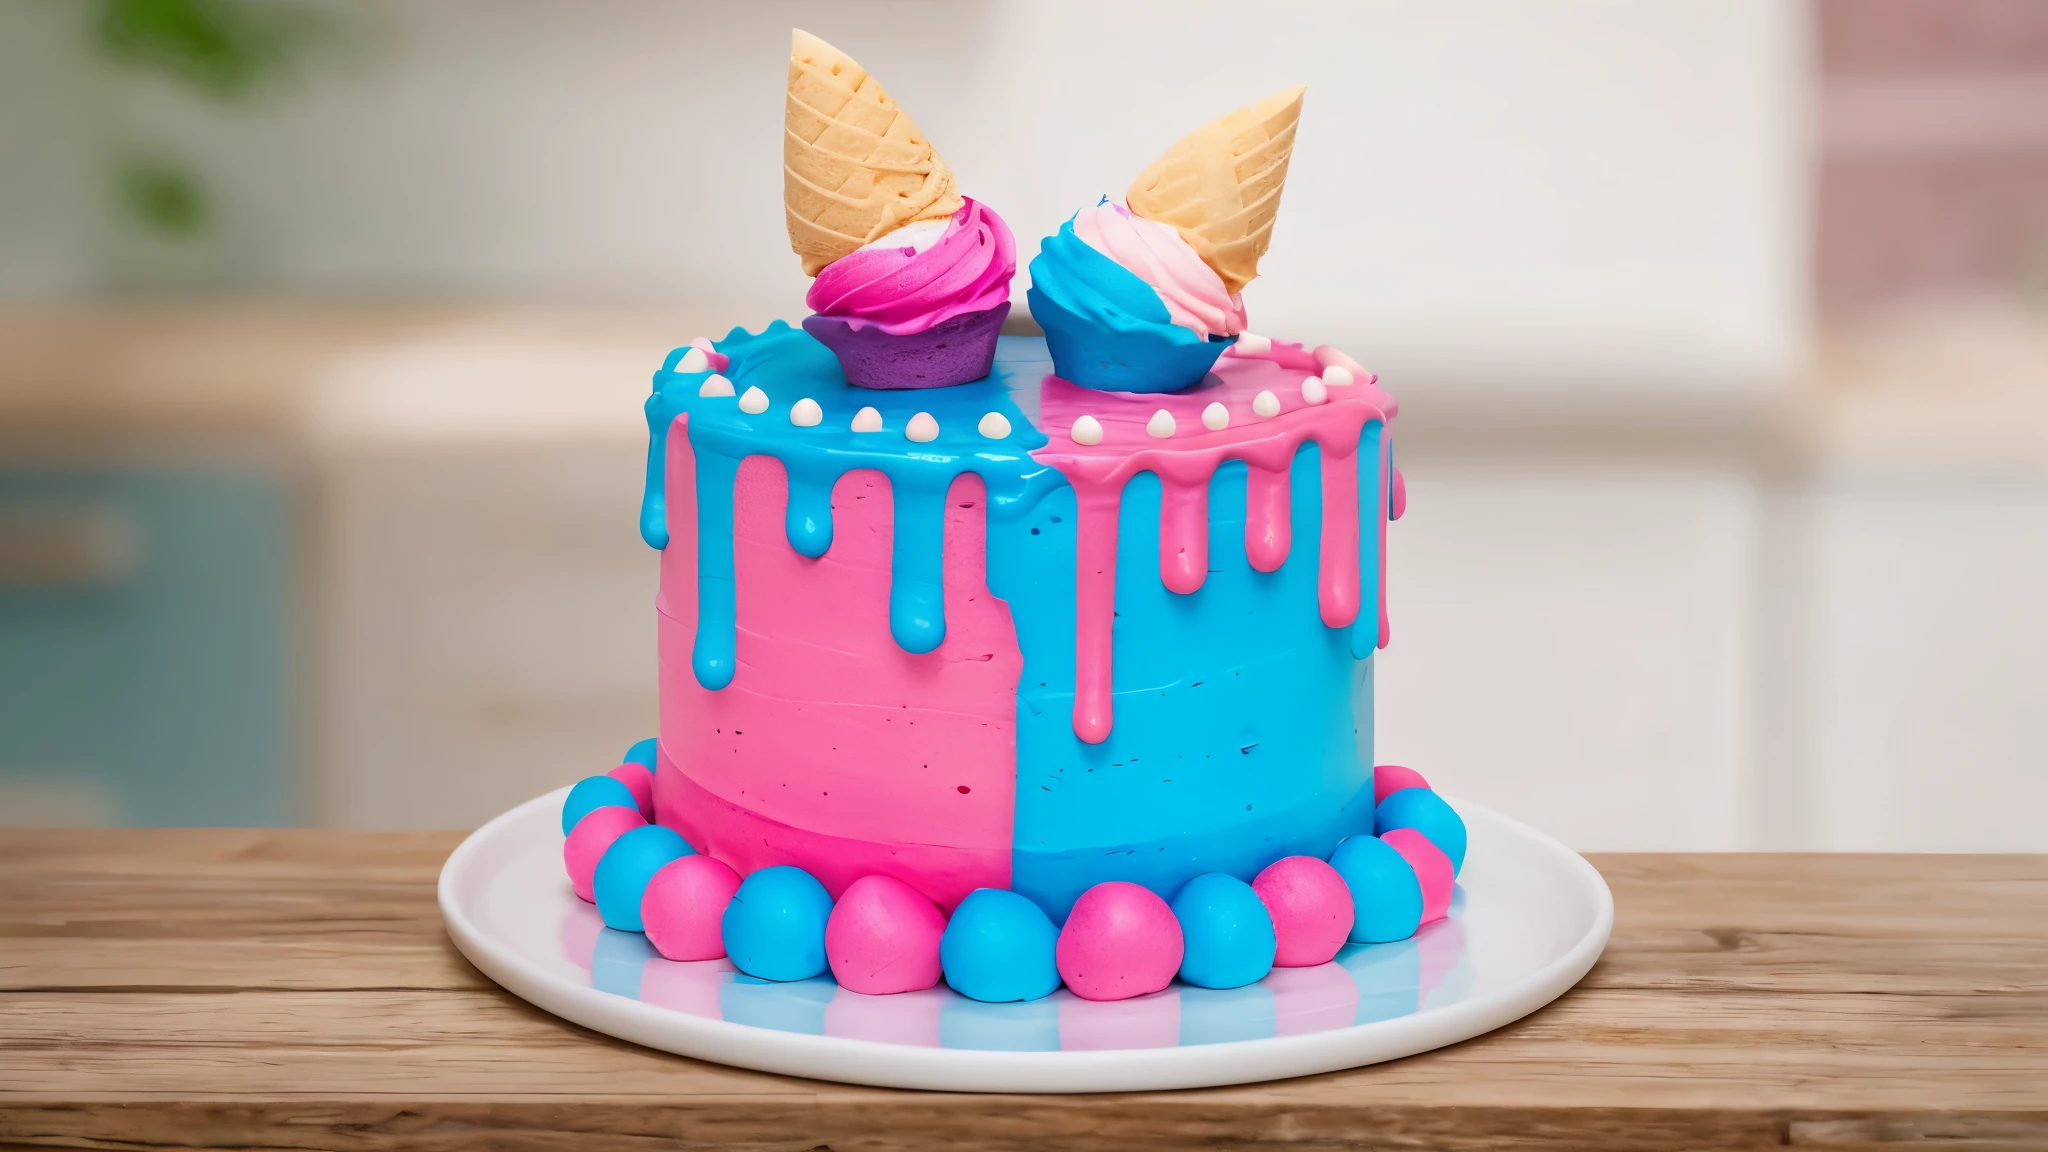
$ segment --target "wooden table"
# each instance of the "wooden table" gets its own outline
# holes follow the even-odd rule
[[[925,1094],[807,1082],[704,1064],[632,1047],[558,1021],[501,992],[469,966],[446,941],[434,902],[434,876],[458,833],[374,835],[308,831],[0,831],[0,1147],[526,1148],[578,1150],[728,1147],[800,1150],[1272,1147],[1276,1148],[1723,1149],[1764,1147],[1964,1149],[2048,1149],[2048,857],[1596,856],[1617,897],[1617,924],[1605,957],[1579,989],[1525,1021],[1450,1049],[1366,1069],[1241,1088],[1072,1098]]]

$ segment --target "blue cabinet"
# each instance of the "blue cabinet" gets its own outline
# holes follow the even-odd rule
[[[290,492],[282,478],[256,470],[0,471],[0,825],[38,820],[25,796],[87,796],[96,818],[118,824],[258,826],[291,823],[298,810],[292,734],[293,541]]]

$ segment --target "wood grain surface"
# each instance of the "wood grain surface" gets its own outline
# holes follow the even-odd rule
[[[1605,957],[1580,988],[1527,1020],[1452,1048],[1366,1069],[1240,1088],[1069,1098],[933,1094],[839,1086],[724,1068],[633,1047],[558,1021],[495,989],[448,944],[434,904],[434,876],[460,834],[168,831],[0,831],[0,1147],[185,1148],[833,1149],[1472,1148],[1503,1149],[2048,1149],[2048,857],[1656,855],[1594,857],[1617,897],[1617,925]]]

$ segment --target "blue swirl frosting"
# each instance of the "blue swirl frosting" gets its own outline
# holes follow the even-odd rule
[[[1029,266],[1032,283],[1026,294],[1032,315],[1044,330],[1057,375],[1073,383],[1098,390],[1143,393],[1178,391],[1198,383],[1235,338],[1206,338],[1174,323],[1155,289],[1134,273],[1077,237],[1071,217],[1054,236],[1046,238]]]

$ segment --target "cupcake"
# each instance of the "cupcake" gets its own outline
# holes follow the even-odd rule
[[[1182,139],[1140,174],[1121,205],[1105,199],[1079,212],[1043,243],[1030,268],[1033,283],[1027,294],[1034,319],[1043,327],[1058,376],[1085,387],[1122,392],[1174,392],[1197,384],[1246,326],[1240,292],[1257,274],[1257,262],[1267,249],[1287,170],[1304,90],[1295,88],[1211,122]]]
[[[815,281],[806,298],[814,313],[802,327],[836,354],[849,383],[870,388],[926,388],[962,383],[989,375],[1002,323],[1009,310],[1008,291],[1015,269],[1015,243],[1004,221],[986,206],[959,194],[950,169],[879,83],[848,56],[815,37],[797,30],[793,43],[786,105],[785,212],[792,248]]]

